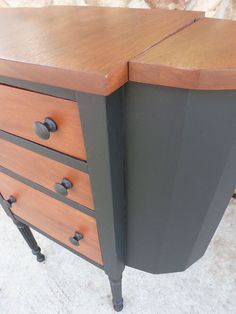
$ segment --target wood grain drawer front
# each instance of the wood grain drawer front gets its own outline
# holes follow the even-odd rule
[[[80,120],[80,116],[77,103],[72,101],[62,99],[33,92],[6,86],[0,84],[0,126],[1,130],[5,131],[18,136],[28,139],[32,141],[83,160],[86,160],[86,155],[83,137]],[[33,125],[36,121],[43,122],[46,117],[51,118],[57,124],[57,130],[50,133],[50,138],[46,140],[41,139],[37,134],[36,136]]]
[[[68,179],[73,185],[72,188],[68,189],[68,193],[67,198],[77,202],[91,209],[94,209],[90,180],[89,175],[83,172],[70,167],[41,155],[4,140],[0,138],[0,165],[20,175],[53,191],[55,191],[54,187],[56,183],[60,183],[64,178]]]
[[[0,192],[6,200],[11,194],[18,200],[12,206],[12,212],[19,217],[41,230],[60,242],[100,264],[102,264],[102,260],[99,243],[97,228],[95,219],[56,200],[0,172]],[[83,236],[83,238],[80,242],[80,246],[76,246],[70,243],[69,238],[74,236],[75,232],[80,232]]]

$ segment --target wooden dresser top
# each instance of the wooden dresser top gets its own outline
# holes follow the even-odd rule
[[[165,40],[159,44],[133,59],[129,64],[129,79],[138,82],[190,89],[215,90],[232,89],[236,89],[236,21],[209,19],[205,18],[200,20]]]
[[[4,9],[0,9],[0,76],[4,76],[29,81],[103,95],[109,94],[124,84],[128,79],[128,60],[140,54],[177,31],[191,24],[204,15],[200,12],[171,11],[156,9],[151,10],[91,7],[64,7],[60,7]]]

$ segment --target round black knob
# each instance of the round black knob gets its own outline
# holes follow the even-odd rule
[[[71,189],[73,186],[72,182],[65,178],[59,183],[56,183],[54,186],[55,191],[59,194],[65,196],[69,195],[68,194],[68,189]]]
[[[8,200],[3,200],[4,205],[8,207],[9,208],[11,208],[13,203],[17,202],[16,201],[16,198],[15,197],[11,195],[12,196],[9,196]]]
[[[77,232],[75,232],[75,235],[73,237],[69,238],[69,239],[71,243],[72,244],[76,246],[79,246],[80,245],[79,241],[83,239],[83,235],[81,233]]]
[[[44,119],[44,122],[42,122],[38,121],[34,122],[34,130],[37,135],[42,139],[46,140],[50,138],[50,132],[56,132],[57,128],[56,122],[52,120],[53,119],[47,117],[47,118]]]

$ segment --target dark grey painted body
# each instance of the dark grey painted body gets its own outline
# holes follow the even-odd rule
[[[126,124],[126,169],[127,205],[127,232],[126,265],[154,273],[161,273],[183,271],[203,255],[220,221],[234,189],[236,182],[236,151],[235,147],[236,131],[236,91],[193,91],[131,83],[126,88],[125,120]]]

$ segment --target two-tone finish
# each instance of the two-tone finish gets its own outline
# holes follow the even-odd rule
[[[204,19],[201,12],[80,7],[50,7],[41,9],[6,9],[0,11],[0,85],[0,203],[7,214],[13,220],[39,262],[44,261],[44,257],[31,231],[31,227],[105,271],[110,281],[114,310],[119,311],[123,309],[122,286],[122,275],[125,265],[156,274],[183,271],[203,255],[222,217],[235,185],[236,179],[235,165],[236,155],[235,137],[236,131],[236,65],[234,37],[226,36],[234,32],[236,22]]]

